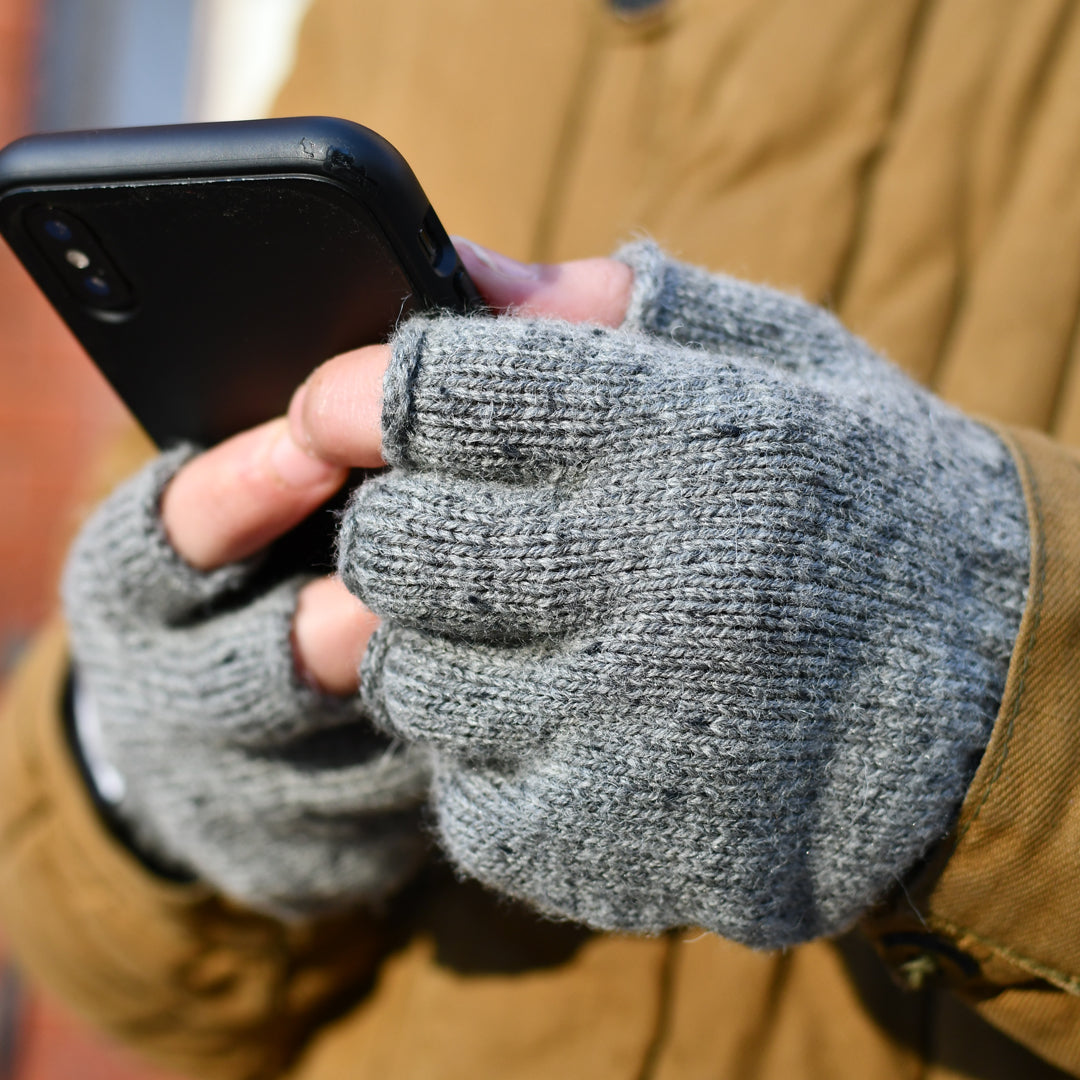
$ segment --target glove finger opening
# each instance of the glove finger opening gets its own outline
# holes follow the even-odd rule
[[[397,333],[385,378],[382,419],[384,456],[389,464],[465,477],[521,484],[556,476],[563,480],[583,472],[607,447],[633,440],[639,434],[638,399],[649,346],[641,340],[606,328],[541,319],[444,316],[411,320]]]
[[[510,644],[562,635],[598,614],[606,594],[593,580],[604,568],[604,539],[584,530],[574,500],[551,488],[525,489],[479,482],[447,481],[421,474],[397,472],[368,481],[357,491],[343,519],[339,540],[339,573],[346,586],[380,617],[455,638]]]
[[[460,761],[497,762],[512,771],[518,761],[535,756],[552,737],[569,706],[560,687],[560,656],[554,652],[535,647],[512,649],[464,645],[402,627],[384,626],[379,627],[361,666],[361,697],[378,726],[398,738]]]
[[[253,560],[230,565],[206,573],[189,566],[172,547],[162,525],[159,510],[162,493],[173,476],[198,450],[187,444],[164,453],[121,486],[92,515],[77,538],[68,559],[63,582],[64,607],[74,630],[106,620],[114,626],[137,623],[167,626],[181,624],[243,585],[258,564]]]
[[[790,294],[673,260],[649,240],[624,245],[614,256],[634,270],[634,286],[622,329],[650,335],[675,344],[761,360],[798,375],[838,376],[866,363],[880,364],[880,360],[829,312]]]

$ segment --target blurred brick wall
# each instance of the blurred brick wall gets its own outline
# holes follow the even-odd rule
[[[36,625],[55,607],[55,581],[67,539],[84,501],[97,449],[121,421],[122,413],[106,386],[7,249],[0,242],[0,675],[7,669]],[[14,1080],[135,1080],[153,1075],[89,1031],[48,998],[23,986]],[[34,74],[32,62],[38,0],[0,0],[0,145],[27,131]],[[7,952],[0,938],[0,964]]]
[[[85,491],[94,451],[108,431],[116,426],[122,414],[110,391],[6,247],[0,243],[0,675],[7,669],[30,632],[55,605],[55,578],[75,516],[75,508]],[[33,78],[32,48],[37,0],[0,0],[0,144],[27,131]]]

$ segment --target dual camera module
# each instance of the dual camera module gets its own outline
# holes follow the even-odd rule
[[[132,309],[134,303],[130,288],[86,226],[73,215],[55,208],[38,206],[27,212],[28,225],[39,247],[72,293],[92,312],[106,318],[115,318]]]

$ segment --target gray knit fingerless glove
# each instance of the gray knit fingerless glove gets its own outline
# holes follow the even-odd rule
[[[249,587],[253,566],[236,564],[208,574],[194,571],[175,554],[161,528],[157,507],[164,486],[191,452],[183,449],[165,454],[113,494],[84,527],[71,552],[63,579],[63,596],[77,676],[99,715],[104,756],[123,778],[125,793],[117,810],[141,848],[167,866],[192,872],[250,906],[283,916],[303,915],[353,902],[381,900],[413,874],[425,851],[416,813],[426,791],[427,771],[422,752],[407,750],[373,730],[357,701],[325,698],[302,683],[294,669],[290,634],[300,577],[258,594]]]
[[[621,254],[639,272],[627,327],[615,331],[554,321],[477,317],[413,318],[397,335],[384,389],[384,454],[394,469],[358,489],[342,524],[339,569],[348,586],[384,619],[362,667],[362,694],[384,730],[431,750],[434,802],[441,843],[460,869],[545,911],[600,927],[648,931],[693,923],[754,946],[775,947],[842,930],[892,887],[950,827],[990,734],[1024,602],[1028,549],[1024,500],[1011,457],[997,437],[914,385],[823,311],[778,293],[697,272],[640,245]]]

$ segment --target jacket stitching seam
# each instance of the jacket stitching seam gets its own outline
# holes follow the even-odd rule
[[[678,929],[666,933],[665,948],[659,978],[657,1010],[654,1028],[636,1080],[653,1080],[670,1035],[671,1019],[681,942]]]
[[[983,795],[971,816],[958,833],[954,849],[958,847],[981,814],[1005,768],[1017,719],[1026,689],[1026,677],[1031,657],[1039,635],[1043,603],[1045,575],[1045,544],[1043,526],[1044,521],[1041,496],[1038,484],[1025,451],[1010,440],[1010,445],[1023,467],[1023,478],[1031,492],[1036,528],[1035,562],[1037,571],[1034,576],[1035,594],[1032,599],[1033,617],[1018,676],[1017,688],[1010,710],[1002,745],[994,771],[987,782]]]
[[[857,190],[858,204],[853,216],[851,233],[838,264],[829,292],[829,307],[838,313],[843,311],[858,259],[864,249],[866,222],[888,148],[892,142],[914,87],[916,63],[922,54],[929,17],[934,5],[933,0],[920,0],[911,18],[901,59],[888,108],[879,136],[859,167]]]
[[[944,919],[933,919],[937,928],[952,937],[957,938],[965,937],[990,950],[1007,961],[1049,982],[1074,996],[1080,996],[1080,976],[1070,974],[1031,958],[1009,947],[998,943],[963,926]]]
[[[583,41],[566,106],[562,111],[549,173],[546,178],[529,246],[530,257],[540,261],[549,260],[555,235],[559,211],[566,197],[571,171],[579,162],[581,137],[584,127],[586,110],[594,103],[594,87],[598,71],[604,59],[601,39],[603,14],[599,10],[589,13]]]

